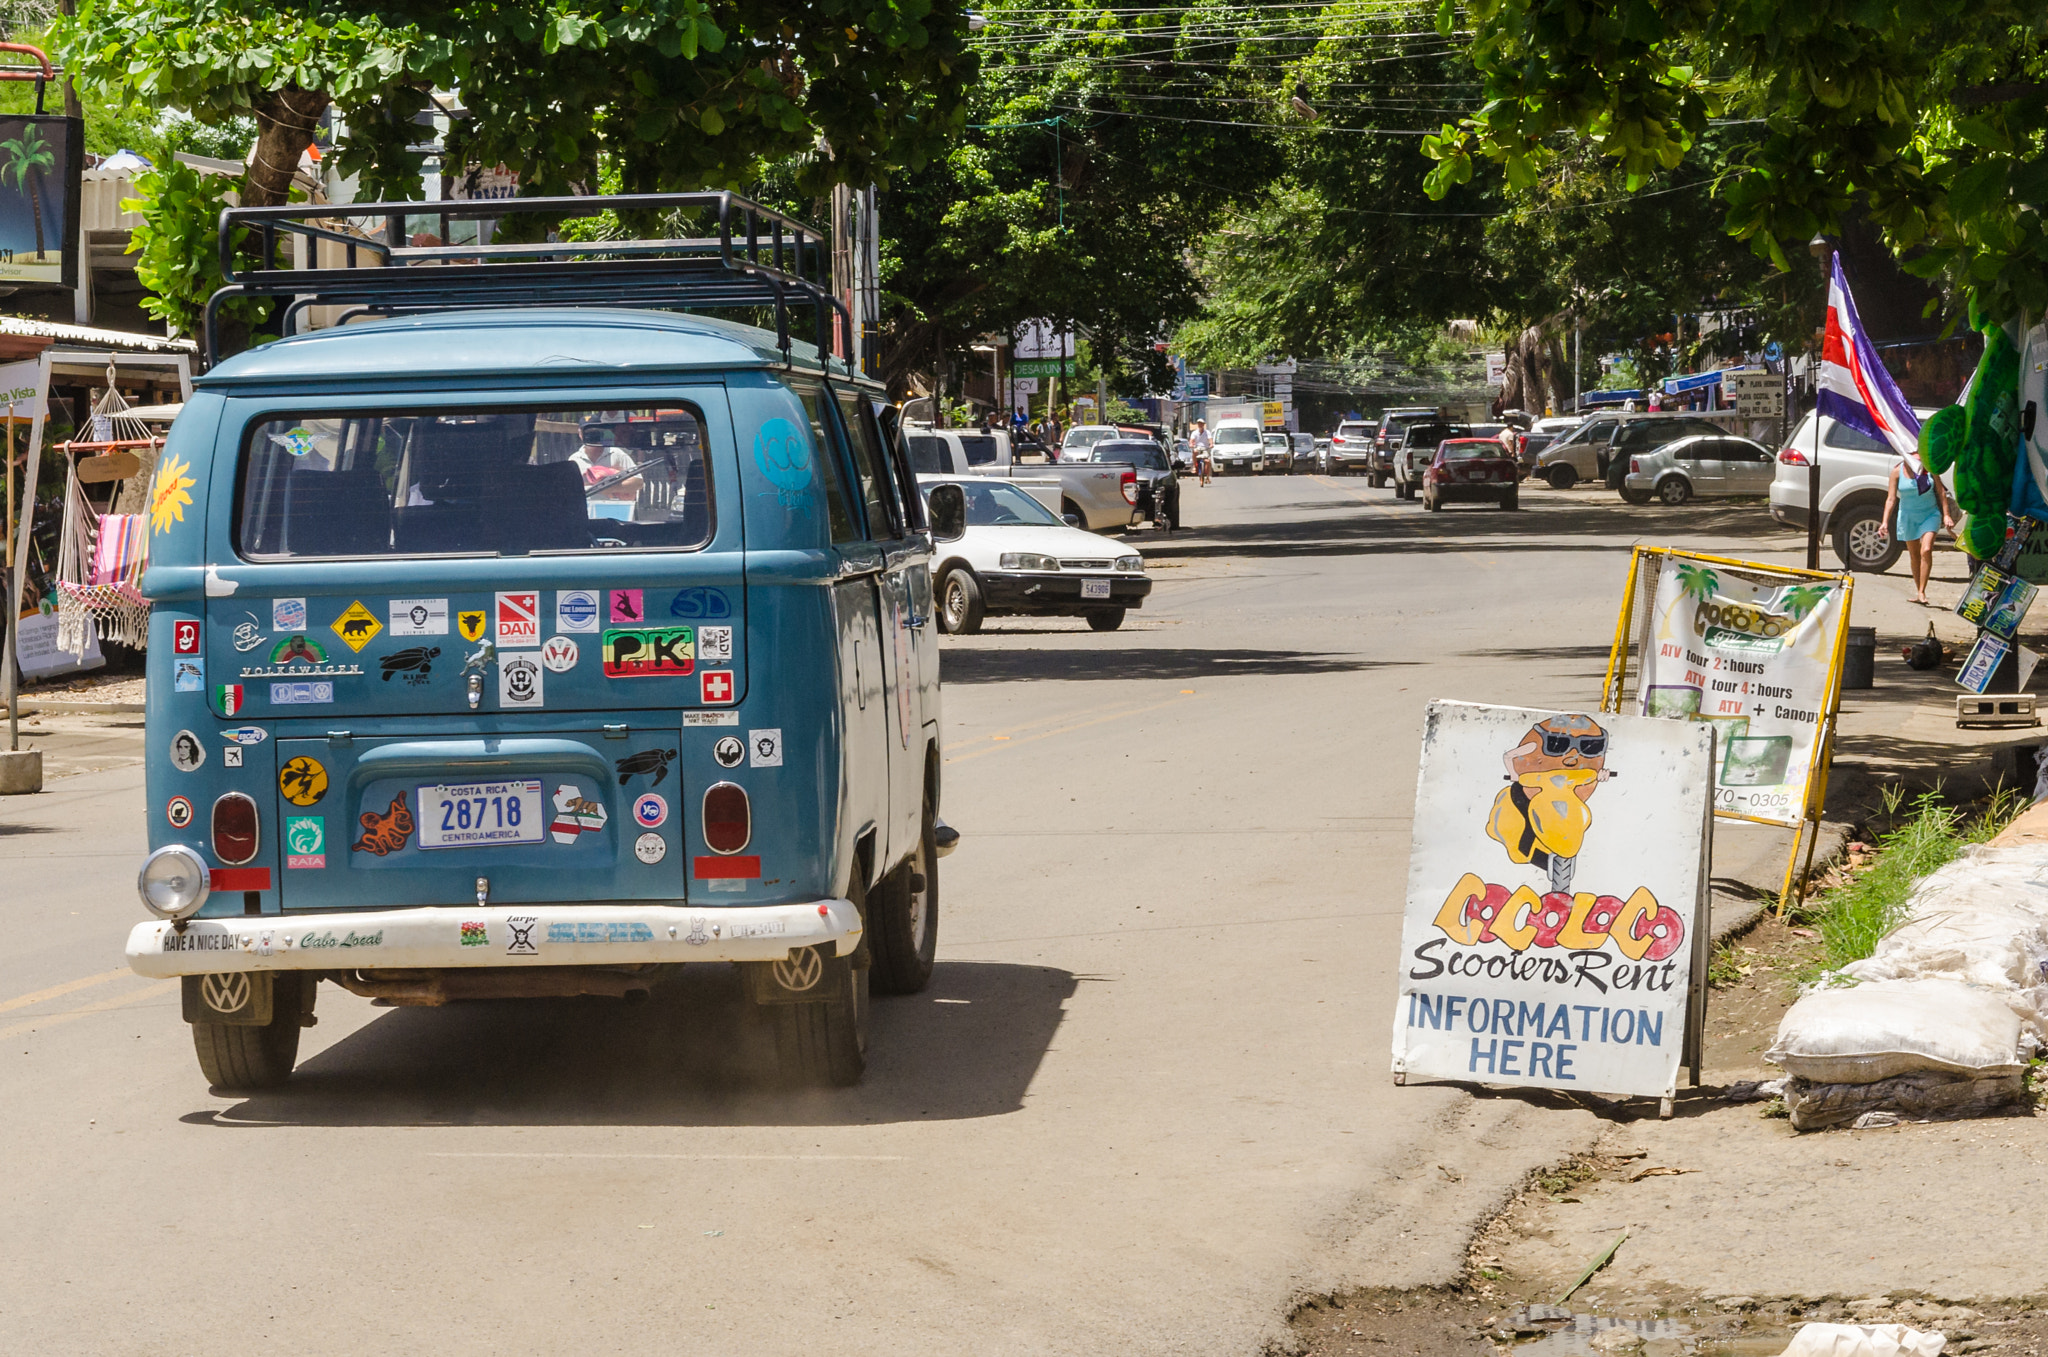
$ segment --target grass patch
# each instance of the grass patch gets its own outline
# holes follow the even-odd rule
[[[1986,808],[1973,814],[1969,808],[1942,803],[1938,789],[1914,799],[1909,817],[1878,840],[1876,858],[1864,869],[1809,904],[1804,916],[1819,930],[1822,946],[1814,971],[1833,970],[1871,955],[1878,941],[1901,921],[1908,896],[1921,878],[1953,860],[1968,845],[1989,840],[2015,816],[2023,803],[2016,794],[2002,790],[1993,794]],[[1904,800],[1902,792],[1886,791],[1886,811],[1894,817]]]

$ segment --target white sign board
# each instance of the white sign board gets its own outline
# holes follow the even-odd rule
[[[60,650],[57,645],[59,620],[56,614],[37,612],[20,619],[18,635],[18,665],[23,676],[32,679],[43,679],[69,673],[100,668],[105,664],[96,628],[89,618],[86,623],[84,652],[79,656]]]
[[[1503,354],[1487,354],[1486,359],[1486,385],[1493,387],[1504,386],[1507,374],[1507,357]]]
[[[12,403],[12,414],[17,418],[26,419],[43,413],[44,391],[42,387],[44,366],[38,359],[8,364],[0,364],[0,417],[8,413],[8,403]]]
[[[1659,567],[1641,658],[1640,692],[1643,715],[1713,723],[1719,732],[1715,798],[1716,812],[1791,826],[1802,819],[1822,725],[1829,710],[1840,629],[1846,622],[1841,585],[1831,581],[1753,573],[1673,553]]]
[[[1014,356],[1019,359],[1048,358],[1072,358],[1075,353],[1072,328],[1062,331],[1055,329],[1055,322],[1049,319],[1038,319],[1022,322],[1014,333]]]
[[[1602,714],[1566,713],[1438,701],[1428,707],[1417,796],[1393,1038],[1395,1073],[1487,1083],[1667,1097],[1676,1091],[1706,893],[1714,730],[1708,726]]]
[[[1724,391],[1733,402],[1738,412],[1746,415],[1777,416],[1782,414],[1784,402],[1784,376],[1772,372],[1724,372],[1723,379]]]
[[[1035,377],[1013,379],[1012,383],[1015,394],[1020,397],[1039,394],[1040,379]]]

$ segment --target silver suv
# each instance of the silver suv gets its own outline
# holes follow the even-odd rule
[[[1820,429],[1821,528],[1846,569],[1876,573],[1887,571],[1901,555],[1902,544],[1895,540],[1882,515],[1891,469],[1900,459],[1887,443],[1828,417],[1822,417]],[[1772,516],[1779,524],[1804,530],[1807,520],[1809,474],[1815,452],[1815,414],[1809,411],[1779,452],[1769,495]],[[1923,421],[1932,415],[1933,408],[1916,408],[1915,414]],[[1941,477],[1953,495],[1953,470]]]

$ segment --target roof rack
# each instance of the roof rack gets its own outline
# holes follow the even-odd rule
[[[313,305],[344,305],[381,316],[482,307],[611,305],[683,309],[772,308],[785,365],[790,362],[789,308],[806,304],[813,310],[820,358],[848,360],[843,341],[851,335],[851,315],[830,288],[828,243],[817,229],[728,192],[687,193],[238,207],[223,210],[219,225],[220,260],[226,284],[211,296],[204,313],[203,352],[207,367],[218,361],[218,308],[237,296],[289,296],[282,333],[292,335],[302,311]],[[682,238],[410,246],[406,222],[419,216],[438,219],[443,242],[451,222],[538,215],[586,219],[609,209],[621,213],[690,213],[713,233]],[[231,241],[238,226],[254,234],[252,255],[266,267],[237,268]],[[276,268],[281,243],[314,267]],[[323,266],[338,254],[341,267]]]

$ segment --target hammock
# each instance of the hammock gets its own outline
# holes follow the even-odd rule
[[[137,500],[130,492],[137,483],[146,487],[162,440],[132,415],[111,381],[91,415],[92,441],[65,443],[67,480],[57,579],[57,649],[81,657],[88,643],[87,626],[91,622],[102,640],[139,647],[147,643],[149,603],[138,586],[148,560],[148,523],[146,513],[98,513],[80,482],[75,454],[134,450],[143,454],[140,468],[116,493],[112,503],[119,508]]]

